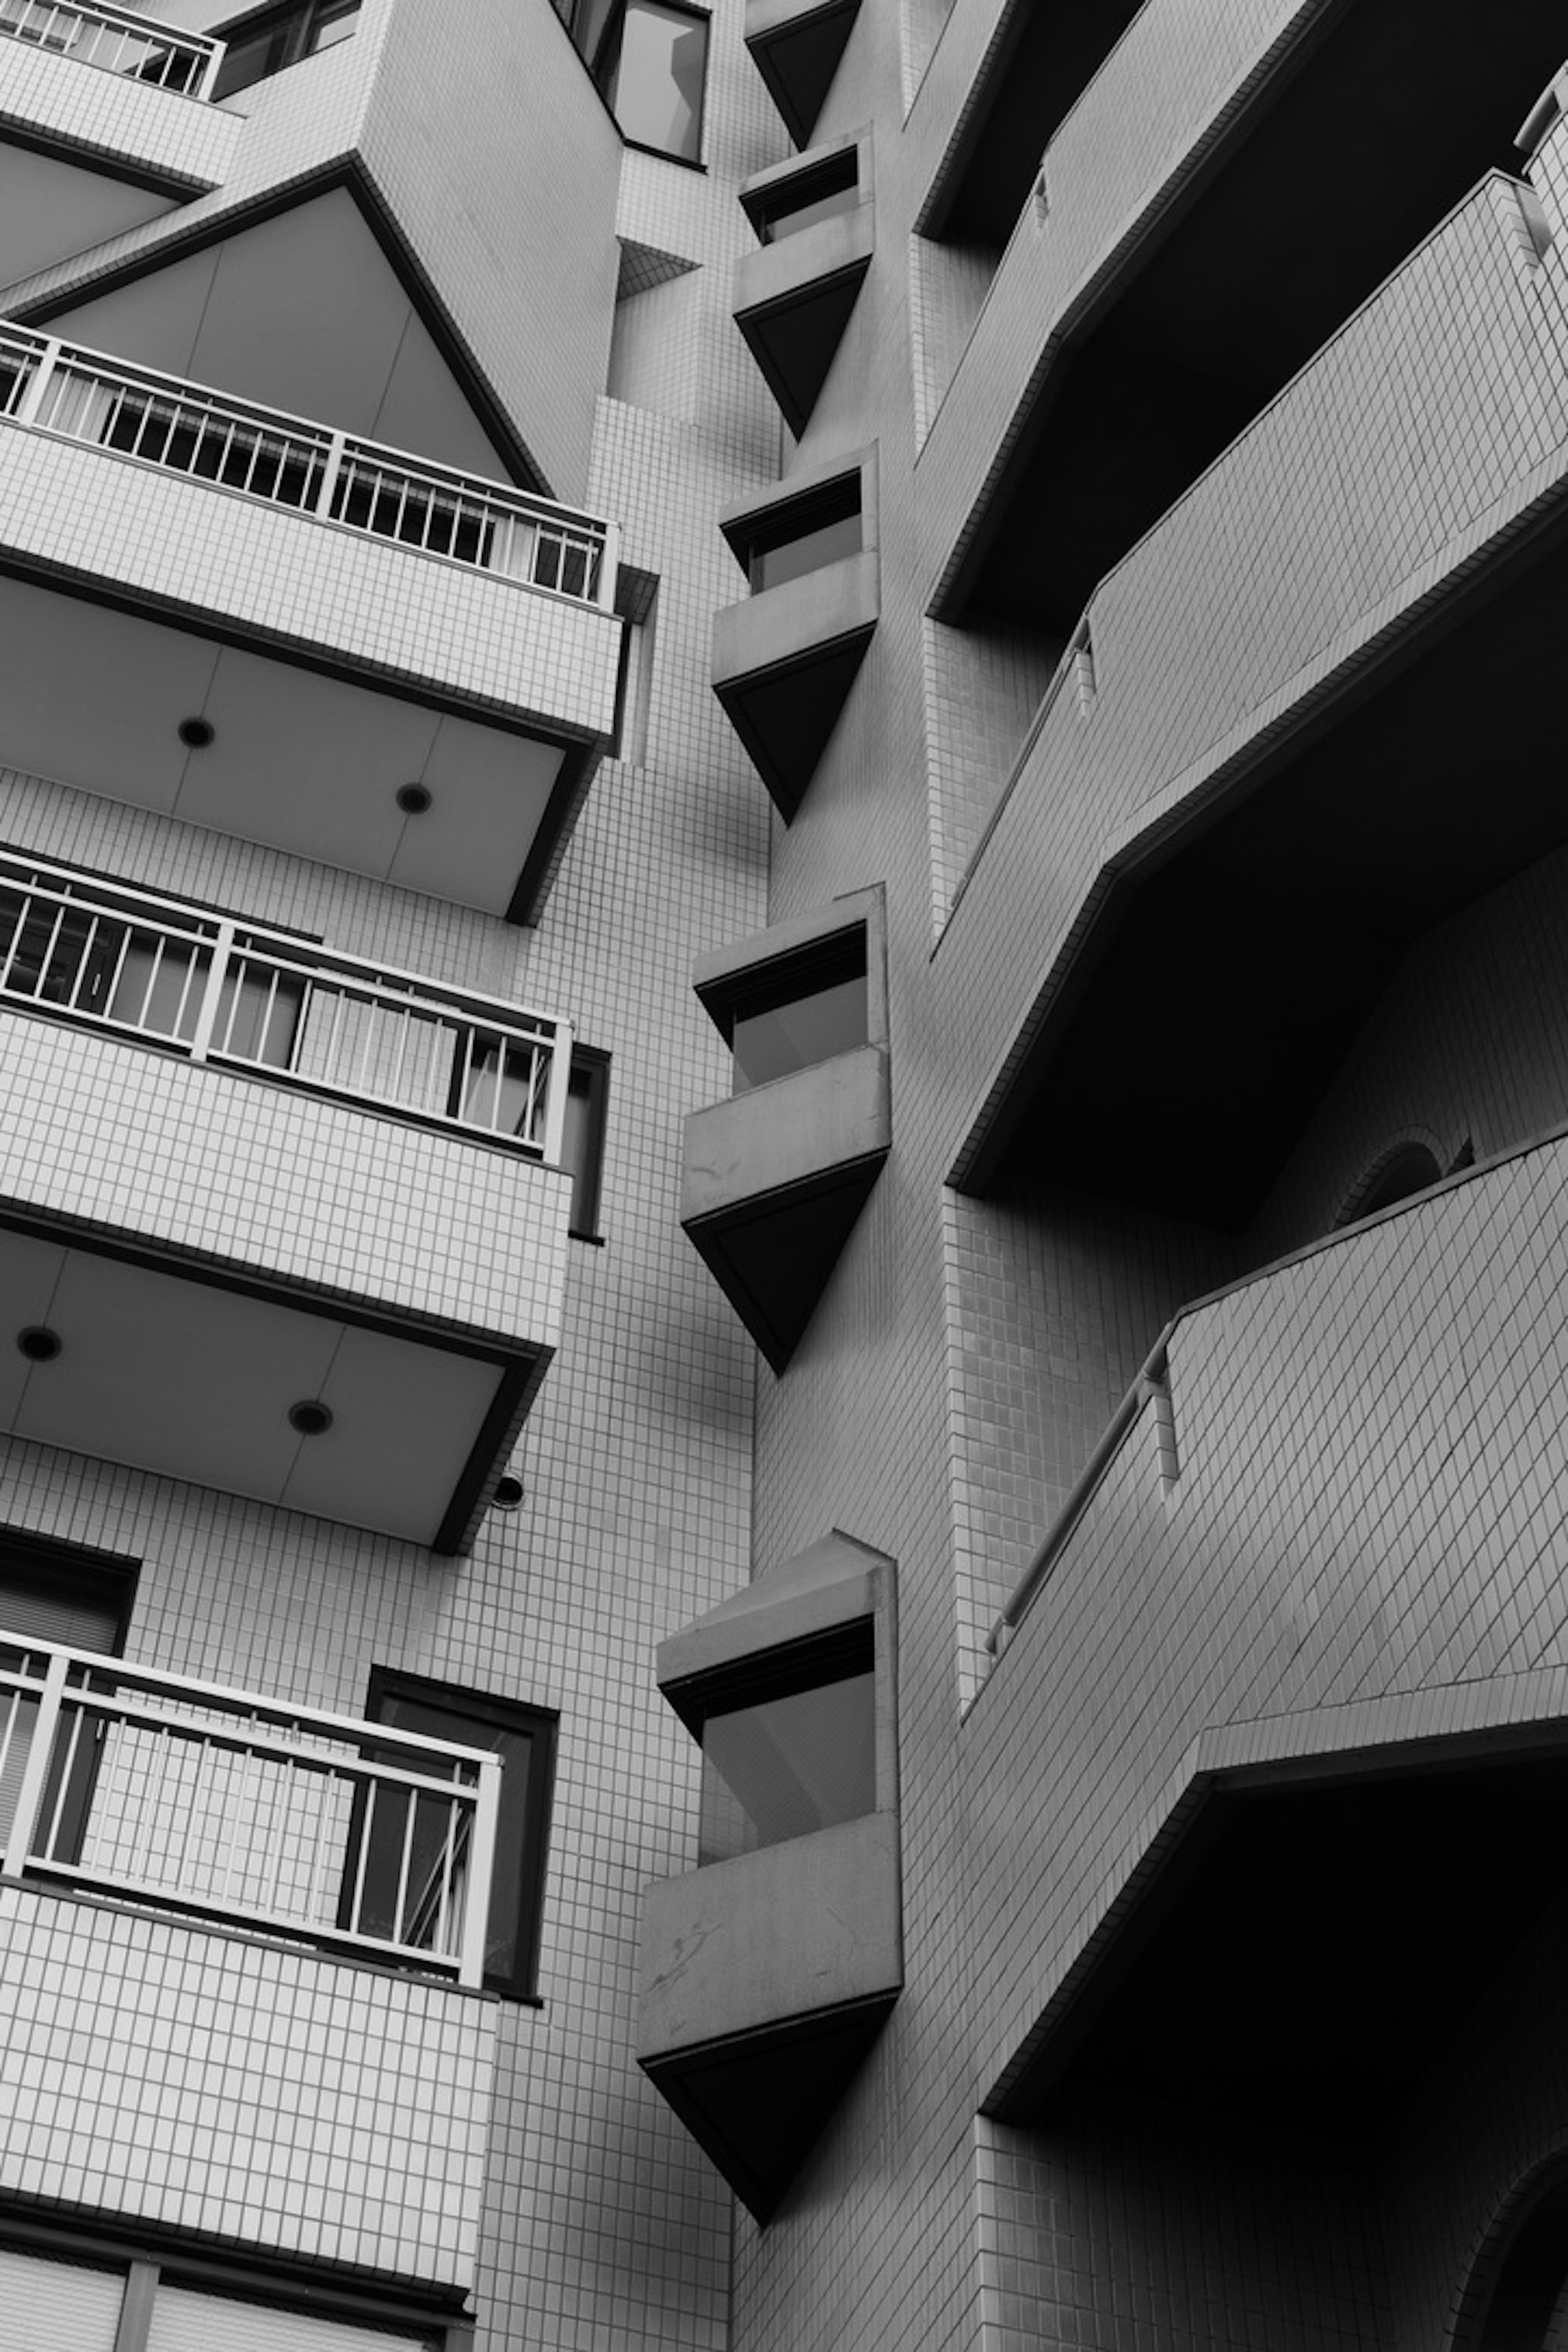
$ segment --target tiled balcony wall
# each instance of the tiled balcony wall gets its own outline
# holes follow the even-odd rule
[[[45,2198],[182,2231],[205,2233],[258,2252],[347,2264],[462,2292],[472,2284],[499,2006],[484,1996],[38,1889],[9,1881],[0,1885],[0,1986],[27,1989],[25,2021],[8,2032],[0,2060],[0,2184],[7,2195]]]
[[[1555,1301],[1568,1270],[1568,1143],[1560,1136],[1468,1175],[1189,1308],[1172,1326],[1165,1352],[1169,1407],[1142,1403],[976,1702],[964,1732],[965,1769],[1011,1791],[1005,1820],[978,1835],[972,1864],[982,1968],[976,1980],[984,2078],[994,2083],[1195,1771],[1247,1757],[1297,1755],[1561,1712],[1568,1657],[1561,1598],[1567,1449],[1558,1409],[1565,1350]]]
[[[0,119],[24,129],[32,138],[92,152],[194,189],[216,187],[226,178],[244,128],[240,118],[203,101],[221,45],[202,35],[184,36],[176,26],[111,7],[73,6],[53,0],[8,0],[0,10]]]

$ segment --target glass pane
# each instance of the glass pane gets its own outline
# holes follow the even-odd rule
[[[669,154],[698,160],[707,38],[707,20],[658,4],[658,0],[627,0],[613,100],[614,112],[626,137]]]
[[[318,8],[311,21],[306,41],[306,53],[315,53],[335,45],[353,34],[362,0],[329,0],[329,4]]]
[[[502,1759],[502,1773],[485,1967],[487,1976],[510,1977],[517,1969],[521,1911],[527,1871],[530,1781],[533,1745],[532,1736],[401,1694],[384,1695],[378,1712],[381,1721],[419,1734],[494,1752]],[[384,1907],[389,1916],[395,1892],[396,1876],[393,1873]],[[377,1852],[373,1842],[372,1866],[376,1864]],[[400,1818],[396,1825],[400,1841],[403,1824]],[[370,1875],[367,1870],[367,1905]]]
[[[413,2352],[413,2347],[432,2346],[433,2338],[426,2333],[393,2332],[383,2326],[367,2326],[163,2284],[154,2298],[147,2352],[210,2352],[216,2341],[227,2352]]]
[[[873,1675],[868,1672],[709,1717],[704,1725],[700,1863],[730,1858],[865,1815],[876,1808]]]
[[[847,184],[821,194],[805,194],[794,205],[783,196],[764,218],[762,241],[770,244],[805,229],[820,221],[855,209],[859,201],[858,186],[852,179]]]
[[[0,2249],[0,2352],[38,2352],[38,2347],[69,2346],[72,2352],[113,2352],[124,2285],[121,2273],[44,2260],[9,2249]]]
[[[748,567],[752,593],[774,586],[861,551],[861,516],[858,510],[773,547],[753,551]]]
[[[864,972],[776,1006],[737,1017],[733,1024],[734,1092],[739,1094],[865,1044],[868,1038],[867,981]]]
[[[248,87],[280,71],[289,61],[293,25],[292,20],[237,38],[227,46],[212,93],[218,100]]]

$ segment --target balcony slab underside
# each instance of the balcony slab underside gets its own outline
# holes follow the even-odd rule
[[[823,221],[740,259],[734,275],[732,303],[738,325],[793,434],[803,433],[830,368],[870,261],[874,234],[874,207],[864,202],[853,213]]]
[[[453,2302],[472,2288],[493,2066],[496,2006],[479,1995],[335,1962],[313,1953],[217,1935],[145,1912],[85,1901],[0,1881],[0,1995],[11,2008],[26,1986],[28,2032],[8,2035],[0,2054],[0,2189],[8,2197],[180,2231],[192,2239],[332,2264],[418,2287]],[[91,2144],[62,2148],[61,2116],[92,2109]],[[289,2126],[279,2134],[279,2096]]]
[[[11,656],[0,755],[10,764],[189,821],[494,912],[528,915],[614,721],[622,622],[613,614],[38,432],[2,426],[6,466],[0,495],[0,630]],[[409,782],[426,786],[430,808],[409,816],[395,796]],[[206,748],[189,751],[177,731],[191,718],[214,729]]]
[[[638,2062],[754,2215],[764,2220],[773,2210],[897,1998],[902,1981],[898,1816],[882,1811],[699,1870],[649,1889],[645,1900]]]
[[[867,1045],[689,1116],[684,1133],[680,1216],[683,1228],[774,1370],[788,1363],[890,1149],[890,1099],[888,1055],[881,1046]]]
[[[723,608],[714,616],[711,684],[785,822],[793,818],[836,725],[876,626],[879,605],[879,560],[868,549]]]
[[[0,1014],[0,1075],[11,1109],[0,1152],[0,1283],[10,1320],[0,1366],[0,1424],[20,1436],[451,1550],[463,1549],[556,1342],[564,1268],[568,1179],[516,1155],[26,1015]],[[61,1345],[50,1360],[31,1360],[15,1343],[29,1326],[52,1331]],[[292,1406],[313,1400],[332,1415],[328,1430],[303,1436],[289,1421]]]
[[[1104,2084],[1258,2120],[1287,2110],[1309,2128],[1352,2137],[1374,2129],[1552,1907],[1568,1898],[1568,1673],[1560,1635],[1568,1456],[1563,1434],[1560,1297],[1568,1251],[1568,1141],[1560,1136],[1471,1172],[1184,1311],[1168,1336],[1168,1428],[1132,1422],[971,1717],[969,1764],[1009,1790],[1009,1822],[1038,1824],[1007,1850],[1011,1884],[1048,1866],[1058,1917],[1022,1987],[976,1986],[1002,1996],[988,2033],[989,2112],[1028,2122]],[[998,1890],[995,1950],[1010,1948],[1006,1894]]]

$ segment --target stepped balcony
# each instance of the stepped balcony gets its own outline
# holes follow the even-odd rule
[[[572,1181],[562,1167],[572,1039],[564,1023],[337,954],[319,944],[8,854],[0,856],[0,1071],[12,1110],[0,1154],[0,1258],[14,1328],[0,1375],[0,1424],[18,1435],[383,1531],[446,1551],[465,1549],[557,1340]]]
[[[623,624],[615,610],[617,538],[612,524],[530,494],[13,327],[0,328],[0,430],[8,437],[0,506],[0,623],[19,685],[4,715],[0,759],[87,789],[521,920],[535,908],[602,751],[616,730]]]
[[[996,1664],[965,1726],[968,1761],[1005,1806],[970,1794],[975,1884],[988,1887],[973,1977],[987,2112],[1032,2124],[1085,2085],[1108,2083],[1255,2121],[1286,2097],[1303,2127],[1356,2140],[1385,2116],[1564,1890],[1550,1825],[1568,1794],[1568,1697],[1561,1632],[1568,1455],[1563,1431],[1561,1288],[1568,1253],[1568,1141],[1561,1132],[1461,1172],[1187,1307],[1173,1320],[991,1635]],[[1045,1885],[1038,1936],[1019,1963],[1018,1891]]]
[[[47,2200],[66,2195],[56,2129],[63,2102],[92,2102],[96,2204],[106,2212],[200,2230],[226,2197],[253,2246],[384,2270],[390,2232],[398,2273],[454,2297],[472,2284],[477,2202],[468,2192],[483,2156],[497,2010],[479,1994],[501,1773],[495,1755],[0,1631],[0,1981],[12,2011],[25,2002],[31,2050],[47,2063],[10,2069],[0,2137],[0,2183],[5,2194]],[[166,2095],[179,2114],[222,2113],[208,2158],[190,2164],[190,2127],[145,2137],[144,2117]],[[280,2138],[258,2096],[257,2050],[285,2084],[290,2131]],[[322,2184],[302,2225],[289,2178],[320,2155]],[[142,2053],[157,2053],[161,2091]]]
[[[0,0],[0,284],[12,284],[223,184],[232,166],[243,119],[211,102],[225,48],[221,41],[146,15],[91,0]]]

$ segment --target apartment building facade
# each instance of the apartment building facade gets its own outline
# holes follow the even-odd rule
[[[0,1391],[0,2346],[516,2348],[1554,2345],[1568,2277],[1568,2061],[1554,1997],[1568,1648],[1562,1586],[1565,832],[1550,745],[1568,417],[1568,47],[1555,10],[1372,0],[322,0],[239,14],[225,0],[0,0],[0,1258],[10,1325]]]

